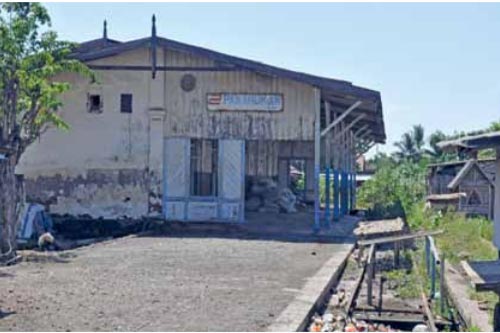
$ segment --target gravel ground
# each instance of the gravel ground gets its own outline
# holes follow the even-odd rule
[[[294,298],[307,279],[315,274],[319,269],[339,248],[348,245],[272,241],[268,240],[245,240],[233,238],[137,237],[126,237],[58,254],[59,260],[34,261],[0,269],[0,331],[171,331],[264,331]]]

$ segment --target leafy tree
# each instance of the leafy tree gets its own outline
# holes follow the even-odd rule
[[[57,74],[64,72],[77,72],[92,77],[91,73],[85,65],[68,57],[74,44],[59,40],[56,33],[52,31],[41,32],[50,26],[50,18],[46,9],[40,3],[1,3],[0,8],[0,203],[0,260],[6,260],[15,254],[15,229],[20,206],[21,190],[20,183],[15,175],[15,168],[26,148],[50,126],[67,129],[68,125],[61,119],[57,112],[61,105],[60,96],[71,87],[67,83],[57,81]]]
[[[389,154],[382,152],[378,152],[371,158],[366,161],[368,171],[375,171],[380,169],[387,165],[391,166],[395,166],[396,165],[396,161]]]

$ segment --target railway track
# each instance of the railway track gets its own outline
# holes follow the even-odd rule
[[[377,262],[383,257],[392,255],[395,269],[400,260],[399,255],[400,245],[396,246],[391,250],[377,251],[377,244],[371,244],[366,254],[359,250],[351,255],[328,304],[324,305],[322,311],[311,318],[310,331],[321,331],[325,332],[337,330],[349,332],[378,331],[406,331],[437,332],[443,330],[452,330],[459,326],[453,319],[436,318],[432,311],[432,303],[426,295],[422,286],[424,281],[419,281],[420,288],[419,292],[420,297],[406,302],[393,297],[388,289],[384,288],[386,283],[383,268],[377,268]]]

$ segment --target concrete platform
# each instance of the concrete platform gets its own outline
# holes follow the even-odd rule
[[[320,231],[315,233],[313,229],[314,223],[314,213],[310,212],[299,212],[294,214],[274,213],[246,213],[246,223],[242,227],[246,232],[265,234],[278,236],[280,235],[294,237],[309,237],[319,239],[341,242],[350,242],[355,241],[353,231],[356,227],[359,221],[359,217],[349,216],[344,216],[338,221],[331,221],[329,226],[326,225],[326,221],[322,218]]]
[[[336,229],[324,233],[322,241],[314,241],[312,231],[299,222],[295,228],[293,220],[278,217],[247,224],[240,229],[227,226],[230,230],[207,230],[195,225],[169,226],[163,235],[122,238],[58,254],[56,259],[40,262],[24,262],[18,265],[0,269],[0,331],[265,331],[277,321],[284,327],[293,327],[304,320],[304,316],[318,298],[352,246]]]
[[[246,218],[244,223],[189,222],[163,222],[159,228],[161,232],[169,236],[188,237],[215,237],[249,239],[266,239],[291,242],[310,242],[333,243],[353,243],[357,240],[353,233],[359,221],[359,217],[349,216],[342,217],[339,221],[331,222],[330,227],[326,226],[323,220],[320,232],[314,232],[313,228],[314,222],[314,214],[310,212],[300,212],[295,214],[273,213],[246,213]]]

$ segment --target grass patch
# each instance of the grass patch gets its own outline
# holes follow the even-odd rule
[[[414,206],[409,214],[408,221],[412,230],[422,229],[427,230],[443,230],[444,233],[435,237],[437,246],[441,253],[445,255],[447,260],[453,264],[457,264],[462,260],[493,260],[497,258],[498,252],[492,243],[493,233],[493,223],[488,219],[479,217],[473,218],[468,218],[461,214],[454,212],[448,212],[443,214],[431,211],[424,211],[422,203]]]
[[[387,284],[395,286],[396,295],[404,299],[415,299],[420,297],[420,293],[419,280],[417,274],[417,272],[413,269],[409,271],[404,269],[397,269],[399,270],[394,270],[384,273],[385,278],[387,279]]]
[[[492,242],[493,236],[493,224],[490,220],[480,217],[469,218],[461,214],[451,211],[445,213],[441,213],[432,211],[424,211],[423,204],[419,204],[412,207],[411,211],[408,217],[408,222],[412,230],[444,230],[443,234],[435,237],[436,245],[439,250],[441,257],[445,257],[447,262],[456,265],[462,260],[494,260],[498,258],[498,251],[494,246]],[[469,291],[469,298],[484,304],[490,314],[490,322],[492,321],[494,306],[498,300],[498,296],[491,292],[484,292],[478,293],[471,289]],[[419,253],[423,254],[423,247],[421,243]]]

